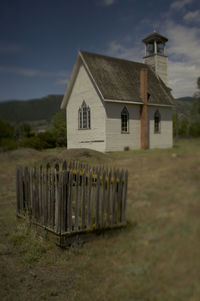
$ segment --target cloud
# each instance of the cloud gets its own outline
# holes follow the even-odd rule
[[[22,50],[22,46],[18,44],[13,43],[1,42],[0,40],[0,53],[7,53],[5,54],[12,53],[16,53],[21,51]]]
[[[127,47],[116,41],[111,41],[108,46],[108,47],[105,51],[106,54],[110,56],[116,57],[129,60],[137,61],[141,61],[143,54],[144,54],[142,50],[143,49],[142,45],[140,46],[131,47]]]
[[[183,25],[177,24],[173,21],[165,22],[165,25],[163,29],[166,36],[169,37],[169,41],[167,45],[167,52],[169,56],[169,85],[173,90],[172,94],[176,97],[187,96],[193,95],[195,91],[196,87],[196,81],[200,74],[200,59],[199,61],[200,53],[200,33],[198,27],[188,27]]]
[[[31,69],[18,67],[8,66],[0,66],[0,73],[10,73],[27,77],[67,77],[66,72],[62,71],[55,72],[53,71],[51,72],[47,71],[43,71],[35,69]]]
[[[109,6],[114,4],[116,1],[117,0],[102,0],[101,3],[101,5],[105,6]]]
[[[195,23],[199,23],[200,21],[200,10],[195,10],[197,11],[191,11],[187,13],[184,17],[184,20],[187,22]]]
[[[33,77],[42,78],[52,78],[54,81],[54,85],[66,85],[69,79],[69,77],[70,73],[65,71],[44,71],[36,69],[32,69],[24,68],[9,66],[0,66],[0,73],[7,74],[5,73],[14,74],[19,76],[23,76],[29,78],[35,78]]]
[[[190,4],[195,0],[179,0],[175,1],[171,4],[170,8],[175,10],[179,10],[184,8],[186,5]]]

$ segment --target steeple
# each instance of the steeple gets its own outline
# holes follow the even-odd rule
[[[159,34],[154,31],[153,33],[146,37],[143,41],[145,45],[145,55],[143,59],[144,63],[148,64],[163,81],[166,85],[167,87],[168,85],[168,58],[166,55],[166,45],[165,45],[168,40],[167,38]]]

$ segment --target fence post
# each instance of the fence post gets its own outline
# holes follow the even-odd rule
[[[104,220],[105,204],[105,178],[106,174],[105,176],[105,171],[103,171],[102,182],[102,193],[101,208],[101,227],[104,227]]]
[[[112,225],[114,225],[116,220],[116,197],[117,181],[117,176],[116,172],[114,172],[113,176],[113,180],[112,195]]]
[[[79,189],[80,185],[80,173],[81,172],[77,171],[76,178],[76,196],[75,211],[75,230],[78,231],[79,227],[79,191],[80,187]]]
[[[123,192],[122,195],[122,222],[125,222],[126,220],[126,202],[127,194],[128,178],[128,170],[126,170],[124,176]]]
[[[88,226],[90,229],[92,225],[91,224],[91,209],[92,211],[91,204],[91,200],[92,184],[92,178],[93,176],[91,168],[90,170],[88,180],[88,185],[89,189],[88,190]]]
[[[97,175],[96,190],[96,199],[95,206],[96,208],[95,207],[96,211],[96,228],[99,228],[99,201],[100,185],[100,171],[97,171]]]
[[[86,176],[85,169],[83,170],[82,181],[82,201],[81,199],[82,209],[81,211],[82,223],[81,222],[82,231],[85,227],[85,209],[86,193]]]
[[[68,189],[69,191],[67,201],[67,215],[68,231],[71,232],[72,230],[72,196],[73,190],[72,192],[73,186],[73,174],[72,170],[70,170],[69,175],[69,182]]]
[[[60,231],[60,205],[59,201],[60,203],[59,188],[59,165],[56,164],[55,167],[55,229],[58,234]]]

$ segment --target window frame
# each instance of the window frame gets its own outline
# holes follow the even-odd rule
[[[129,114],[128,110],[126,106],[124,106],[121,112],[121,134],[129,134]]]
[[[84,99],[82,103],[83,104],[79,107],[78,114],[78,129],[81,130],[86,130],[91,129],[91,112],[90,108],[86,103]]]
[[[161,115],[158,109],[157,109],[154,114],[154,134],[160,134],[161,132]]]

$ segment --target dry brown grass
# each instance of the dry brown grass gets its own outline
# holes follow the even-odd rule
[[[200,140],[183,140],[176,143],[175,148],[164,150],[132,151],[114,153],[105,155],[94,152],[55,150],[40,152],[32,150],[21,150],[0,154],[0,164],[1,168],[0,183],[0,299],[21,301],[30,300],[109,300],[146,301],[161,300],[200,301],[200,239]],[[47,157],[53,161],[57,158],[67,158],[79,159],[85,163],[113,165],[129,169],[129,181],[127,211],[128,225],[126,229],[120,230],[100,236],[97,240],[81,245],[75,245],[68,250],[62,250],[56,247],[52,242],[37,236],[29,226],[16,220],[15,215],[15,168],[17,164],[32,164],[39,161],[47,161]]]

